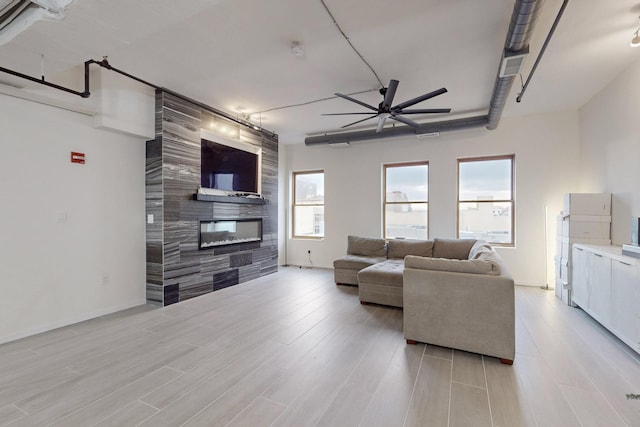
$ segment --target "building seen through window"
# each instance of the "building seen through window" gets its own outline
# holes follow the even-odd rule
[[[292,212],[293,232],[293,237],[304,238],[320,238],[324,237],[325,230],[324,225],[324,171],[305,171],[303,172],[294,172],[293,175],[294,196]]]
[[[384,178],[383,227],[385,238],[428,239],[428,162],[415,162],[413,163],[390,164],[384,165]]]
[[[514,207],[515,203],[514,192],[514,155],[464,159],[458,160],[458,237],[485,240],[493,244],[509,246],[514,245]]]

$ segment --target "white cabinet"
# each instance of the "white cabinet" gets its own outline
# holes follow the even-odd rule
[[[638,271],[639,267],[630,262],[617,260],[612,260],[612,326],[614,331],[618,336],[628,338],[623,340],[638,351],[640,347],[640,296],[639,275]]]
[[[582,248],[574,247],[572,258],[573,266],[572,273],[573,277],[572,288],[573,288],[572,299],[574,303],[582,307],[589,307],[589,292],[587,280],[588,274],[588,259],[587,254]]]
[[[611,277],[611,259],[600,254],[596,253],[588,253],[588,275],[587,280],[589,292],[589,306],[593,315],[601,324],[609,324],[611,321],[611,288],[612,284]]]
[[[575,244],[572,253],[573,302],[579,306],[636,351],[640,353],[640,260],[622,255],[620,247],[612,246],[600,246],[581,244]]]

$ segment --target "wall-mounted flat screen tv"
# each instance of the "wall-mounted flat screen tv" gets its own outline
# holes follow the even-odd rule
[[[260,193],[260,158],[261,150],[247,144],[227,141],[218,142],[202,138],[201,143],[201,187],[215,189],[230,192]]]

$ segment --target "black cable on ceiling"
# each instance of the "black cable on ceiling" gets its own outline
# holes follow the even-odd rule
[[[542,47],[527,78],[525,82],[521,87],[521,91],[516,98],[516,102],[521,102],[523,96],[529,84],[531,79],[534,74],[543,55],[549,43],[568,4],[568,0],[564,0],[558,12],[550,30],[546,37]]]
[[[363,55],[359,52],[342,29],[332,13],[329,9],[324,0],[320,0],[323,6],[335,25],[349,45],[358,56],[370,70],[374,75],[380,85],[380,88],[384,88],[384,85],[376,72],[370,64],[366,60]]]
[[[381,88],[384,88],[384,85],[376,72],[370,64],[366,60],[363,55],[359,52],[342,29],[326,4],[324,0],[320,0],[324,8],[341,34],[352,49],[369,69],[373,73]],[[304,106],[337,98],[335,95],[330,97],[327,97],[300,103],[281,106],[266,109],[256,112],[259,114],[270,112],[283,109],[298,107]],[[349,96],[354,95],[376,91],[377,93],[378,89],[369,89],[371,90],[366,90],[348,93]]]
[[[276,107],[271,108],[259,111],[258,114],[284,109],[309,105],[311,104],[329,100],[339,98],[336,96],[330,96],[332,97],[327,97],[319,99],[304,102],[300,103],[282,106]],[[372,92],[374,91],[378,92],[378,89],[371,89],[349,93],[347,95],[352,96],[350,95],[355,95]]]

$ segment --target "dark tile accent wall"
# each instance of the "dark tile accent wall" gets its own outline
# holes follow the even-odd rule
[[[164,303],[165,305],[169,305],[175,303],[179,301],[179,286],[174,284],[175,285],[170,285],[164,286],[163,291]]]
[[[240,283],[239,274],[239,269],[233,269],[213,274],[213,289],[217,290],[232,286]]]
[[[226,120],[208,109],[159,90],[156,94],[156,139],[147,142],[146,159],[146,215],[153,215],[153,224],[147,223],[147,301],[167,305],[250,280],[277,271],[277,195],[278,145],[277,136],[245,126],[240,126],[240,140],[262,148],[262,194],[268,202],[264,205],[257,205],[196,201],[191,199],[200,183],[200,130],[214,119],[218,122]],[[258,243],[241,244],[210,250],[198,250],[199,220],[226,219],[263,218],[263,241]]]
[[[230,261],[231,267],[241,267],[253,264],[253,252],[246,252],[244,253],[231,254]]]

